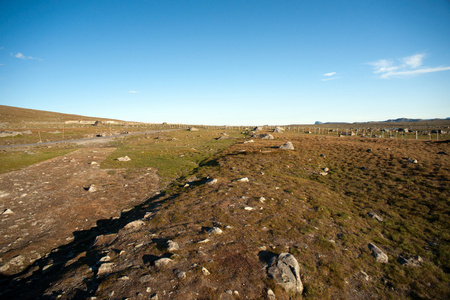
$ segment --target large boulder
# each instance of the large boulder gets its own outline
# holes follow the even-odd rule
[[[279,145],[279,149],[286,150],[294,150],[294,146],[293,146],[292,142],[289,141],[284,144],[280,146]]]
[[[303,285],[301,281],[299,264],[298,263],[294,256],[288,253],[282,253],[279,255],[274,257],[269,261],[267,269],[268,274],[287,292],[302,293],[303,289]]]
[[[285,129],[282,127],[278,126],[274,128],[273,132],[276,133],[283,133]]]
[[[368,247],[372,252],[372,254],[375,258],[377,262],[384,263],[388,263],[388,256],[378,247],[372,243],[370,243],[369,242]]]

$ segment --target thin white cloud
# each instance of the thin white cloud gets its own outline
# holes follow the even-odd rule
[[[369,62],[368,64],[373,66],[373,74],[380,74],[380,77],[386,79],[392,77],[402,77],[413,76],[423,74],[450,70],[450,66],[432,67],[422,67],[425,54],[421,53],[399,59],[395,62],[394,60],[383,59],[373,62]]]
[[[336,72],[331,72],[323,74],[323,76],[328,76],[326,77],[332,76],[336,74]]]
[[[402,71],[394,72],[388,72],[381,75],[381,78],[386,78],[398,76],[410,76],[428,73],[431,73],[450,70],[450,66],[446,66],[448,67],[443,67],[425,68],[421,68],[413,70]]]
[[[127,93],[135,94],[139,93],[139,91],[131,90]]]
[[[23,53],[19,52],[18,53],[14,55],[12,54],[10,54],[19,59],[26,60],[31,59],[40,60],[40,61],[43,59],[39,58],[30,56],[25,56]]]
[[[337,72],[329,72],[322,75],[323,78],[319,79],[322,81],[327,81],[332,80],[339,79],[339,77],[336,77]]]
[[[422,61],[425,55],[426,54],[418,54],[403,58],[403,62],[405,63],[407,67],[413,68],[417,68],[421,66],[422,65]]]

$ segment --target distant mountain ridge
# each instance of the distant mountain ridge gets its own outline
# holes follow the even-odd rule
[[[429,121],[446,120],[450,120],[450,117],[448,117],[444,119],[440,118],[428,119],[418,119],[404,118],[390,119],[383,121],[376,121],[358,122],[352,122],[354,123],[353,124],[364,123],[403,123],[412,122]],[[344,124],[342,123],[352,124],[353,123],[348,122],[325,122],[317,121],[313,124],[317,125],[324,124]]]

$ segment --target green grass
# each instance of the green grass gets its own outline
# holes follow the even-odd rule
[[[237,138],[243,136],[237,131],[227,131],[231,138],[220,140],[215,139],[220,137],[223,130],[201,130],[197,132],[193,132],[182,130],[172,132],[152,134],[144,136],[131,137],[123,141],[117,142],[117,150],[112,154],[102,163],[101,167],[109,169],[119,168],[140,169],[152,167],[158,169],[158,175],[163,183],[168,183],[178,178],[187,174],[209,159],[213,155],[235,143]],[[128,162],[117,162],[117,158],[127,156],[132,159]]]
[[[0,173],[5,173],[23,168],[33,164],[66,154],[71,152],[75,150],[74,148],[70,148],[48,149],[50,148],[41,149],[37,148],[30,151],[18,151],[0,152]]]

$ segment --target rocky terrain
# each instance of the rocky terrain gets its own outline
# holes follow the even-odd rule
[[[182,130],[129,138],[111,145],[75,147],[69,153],[0,175],[1,232],[1,299],[448,299],[450,295],[449,276],[450,149],[447,141],[429,141],[306,134],[291,130],[261,128],[257,131],[223,131],[201,128],[197,130]]]

